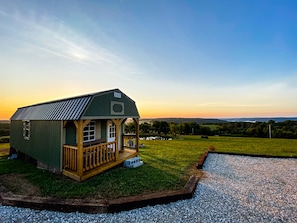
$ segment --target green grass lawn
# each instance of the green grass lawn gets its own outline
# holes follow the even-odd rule
[[[283,157],[297,156],[297,139],[277,139],[261,138],[239,137],[211,137],[210,139],[212,146],[214,146],[216,151],[227,152],[247,154],[260,154],[274,156],[285,156]]]
[[[144,165],[135,169],[129,169],[122,167],[117,167],[107,171],[83,182],[79,183],[65,177],[56,175],[39,169],[31,165],[18,160],[7,160],[7,157],[0,157],[0,175],[12,173],[22,174],[33,184],[39,187],[43,196],[51,196],[69,198],[79,197],[102,198],[114,198],[148,193],[158,191],[181,189],[185,184],[190,175],[193,173],[193,169],[198,159],[208,147],[214,147],[216,151],[241,153],[246,154],[261,154],[283,156],[297,156],[297,140],[281,139],[243,138],[233,137],[209,137],[209,139],[201,139],[200,136],[182,136],[182,138],[170,141],[140,141],[146,146],[140,149],[140,156],[144,162]]]

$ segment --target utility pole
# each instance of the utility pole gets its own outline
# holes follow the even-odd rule
[[[271,125],[270,123],[268,127],[269,129],[269,138],[271,138]]]

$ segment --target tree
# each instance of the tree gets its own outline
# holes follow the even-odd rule
[[[150,124],[146,122],[142,123],[141,123],[139,127],[140,128],[140,132],[145,133],[150,133],[152,127],[151,124]]]
[[[181,134],[185,135],[189,135],[191,132],[191,128],[189,124],[187,123],[181,123],[180,125],[181,129],[179,130],[181,130]]]
[[[200,130],[200,134],[203,135],[213,135],[211,129],[208,127],[201,127]]]
[[[158,121],[154,121],[152,125],[154,131],[158,133],[159,135],[161,132],[161,123]]]
[[[180,125],[175,123],[170,123],[169,125],[170,131],[172,134],[176,136],[176,135],[180,133]]]
[[[125,124],[125,132],[128,133],[135,133],[136,131],[136,126],[135,122],[130,122],[127,124]]]
[[[170,128],[168,123],[165,121],[161,121],[160,124],[160,132],[166,135],[170,132]]]
[[[198,124],[195,122],[190,122],[189,125],[191,130],[191,134],[195,135],[199,134],[200,127],[199,124]]]

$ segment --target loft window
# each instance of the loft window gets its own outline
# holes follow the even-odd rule
[[[95,140],[95,121],[92,121],[84,128],[83,133],[83,142],[87,142]]]
[[[30,138],[30,132],[31,126],[30,121],[23,121],[23,135],[24,139],[29,140]]]
[[[117,98],[121,98],[121,93],[119,92],[114,92],[114,97]]]

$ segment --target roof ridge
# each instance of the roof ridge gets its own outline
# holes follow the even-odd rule
[[[76,99],[81,98],[87,97],[91,97],[99,94],[108,93],[112,91],[119,90],[117,91],[121,91],[117,88],[115,89],[107,90],[103,91],[90,93],[86,94],[80,95],[64,98],[53,100],[48,101],[35,104],[25,106],[21,107],[19,107],[19,109],[31,107],[43,105],[47,104],[51,104],[64,101]]]

